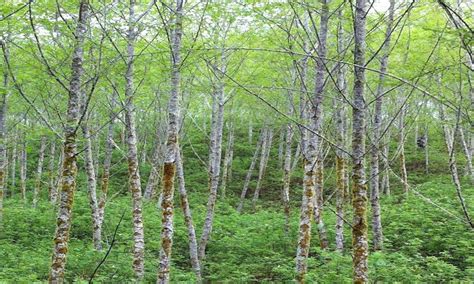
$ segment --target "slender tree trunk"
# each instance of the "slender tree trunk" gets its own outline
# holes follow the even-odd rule
[[[472,157],[471,152],[469,148],[468,144],[465,138],[464,132],[462,128],[459,128],[458,133],[459,131],[461,143],[463,147],[463,149],[466,159],[466,164],[467,172],[470,178],[471,184],[474,184],[474,170],[472,162]]]
[[[366,283],[369,281],[368,276],[368,241],[367,230],[368,226],[367,217],[367,188],[364,165],[365,141],[365,128],[366,106],[364,97],[365,79],[365,69],[360,66],[365,66],[365,53],[366,45],[365,41],[366,35],[366,19],[367,13],[366,0],[356,0],[354,26],[354,41],[355,45],[354,50],[354,69],[353,116],[352,153],[353,157],[352,190],[353,219],[352,234],[353,260],[353,283]]]
[[[280,128],[278,152],[278,162],[279,168],[282,168],[283,166],[283,161],[284,157],[283,155],[284,151],[285,137],[285,128],[284,126]]]
[[[72,220],[72,210],[74,195],[76,187],[77,166],[76,161],[77,147],[76,138],[77,126],[80,115],[81,78],[83,73],[83,48],[89,13],[89,0],[81,0],[79,8],[79,15],[77,25],[75,32],[75,47],[72,56],[71,76],[69,90],[69,94],[66,124],[64,128],[64,155],[60,201],[58,213],[56,230],[54,240],[54,246],[51,267],[49,277],[49,283],[63,283],[68,248],[69,236]]]
[[[326,65],[325,60],[327,52],[327,45],[326,47],[329,16],[329,10],[327,0],[321,0],[320,22],[318,38],[318,45],[317,49],[318,57],[316,60],[315,85],[314,95],[308,108],[308,117],[310,124],[311,133],[305,131],[303,142],[304,145],[303,150],[304,175],[303,186],[303,195],[299,227],[299,231],[296,261],[296,281],[300,283],[304,281],[305,275],[307,271],[307,260],[309,251],[311,235],[311,222],[313,218],[315,202],[314,203],[317,178],[316,164],[318,161],[318,152],[321,146],[319,136],[315,135],[321,130],[322,116],[322,107]]]
[[[230,124],[225,155],[223,166],[223,172],[221,182],[221,197],[224,199],[226,195],[226,190],[228,178],[230,174],[231,167],[233,156],[234,134],[234,129],[232,124]]]
[[[382,110],[383,96],[385,80],[385,74],[387,71],[390,48],[390,44],[394,14],[395,0],[390,0],[390,3],[388,19],[385,36],[385,40],[382,47],[383,51],[380,68],[379,80],[377,89],[373,123],[371,153],[370,180],[372,215],[373,246],[374,250],[381,250],[383,247],[383,233],[381,219],[381,211],[379,199],[380,195],[379,190],[380,177],[379,160],[381,145],[380,141],[381,139]]]
[[[178,98],[180,91],[181,39],[182,35],[183,0],[176,0],[176,6],[174,12],[174,27],[172,31],[171,45],[172,53],[171,93],[168,108],[168,125],[167,134],[166,153],[163,170],[162,189],[162,198],[161,203],[162,213],[161,246],[159,258],[158,276],[157,283],[169,283],[170,279],[170,271],[171,253],[173,237],[173,212],[174,180],[176,172],[176,160],[179,144],[178,140],[179,110]]]
[[[8,68],[4,67],[3,78],[3,90],[1,94],[0,101],[0,225],[3,221],[3,204],[4,192],[6,187],[8,174],[6,174],[8,162],[7,159],[6,141],[7,133],[6,124],[7,108],[8,86],[8,76],[7,69]],[[5,53],[4,57],[9,58],[9,53],[6,47],[3,49]],[[0,42],[3,46],[6,43]]]
[[[399,153],[400,167],[401,175],[403,186],[403,190],[405,194],[408,193],[409,188],[408,184],[407,175],[406,165],[405,152],[405,124],[406,106],[402,106],[402,111],[400,112],[399,119]]]
[[[10,169],[11,175],[11,191],[12,197],[16,189],[16,170],[17,154],[18,156],[17,149],[17,138],[15,137],[12,142],[13,143],[13,147],[11,157],[11,171]]]
[[[285,220],[285,235],[289,237],[290,225],[290,190],[291,174],[292,150],[293,130],[293,126],[290,122],[286,124],[286,129],[281,129],[287,133],[284,136],[284,147],[283,174],[283,182],[282,199],[284,208]],[[290,92],[288,96],[288,109],[287,113],[290,118],[294,115],[293,106],[293,94]]]
[[[97,194],[97,189],[96,191],[97,184],[94,165],[92,143],[88,126],[85,122],[81,125],[85,142],[85,146],[84,161],[87,178],[89,201],[91,211],[92,227],[92,237],[95,250],[102,250],[101,235],[101,231],[99,225],[98,209]]]
[[[134,46],[137,34],[136,28],[135,9],[135,0],[130,0],[129,5],[129,19],[127,37],[127,67],[125,75],[125,79],[126,83],[125,90],[126,101],[125,108],[126,142],[128,150],[127,156],[128,162],[128,167],[129,189],[132,197],[133,253],[133,258],[132,267],[134,271],[136,280],[140,282],[144,275],[144,253],[145,247],[142,211],[142,196],[138,157],[137,148],[137,138],[135,120],[135,107],[133,102],[134,92],[134,65],[135,55]]]
[[[53,138],[50,143],[50,151],[48,163],[48,172],[49,176],[48,191],[48,198],[51,203],[52,201],[53,192],[55,189],[55,185],[56,187],[55,180],[55,162],[56,146],[56,142]]]
[[[58,160],[57,172],[57,176],[54,189],[52,192],[51,201],[53,204],[57,204],[60,202],[60,198],[58,198],[59,190],[62,183],[63,164],[64,160],[64,144],[61,144],[60,154]]]
[[[27,161],[26,136],[24,136],[23,139],[21,154],[20,161],[20,180],[21,196],[24,203],[26,203],[27,202],[26,191],[27,168]]]
[[[260,135],[259,141],[257,142],[256,149],[252,158],[251,163],[247,172],[245,182],[244,180],[244,185],[241,193],[239,205],[238,204],[237,210],[240,214],[241,213],[243,208],[245,199],[248,189],[253,172],[255,167],[259,152],[262,147],[262,145],[264,142],[266,134],[265,135],[266,130],[262,128],[262,131]]]
[[[333,101],[334,111],[333,113],[336,126],[336,144],[338,148],[336,150],[336,223],[335,228],[336,250],[342,252],[344,248],[344,233],[343,229],[344,221],[344,207],[346,199],[347,184],[346,180],[347,162],[347,155],[341,149],[345,148],[346,144],[346,115],[344,103],[339,101],[342,99],[334,98]],[[337,73],[337,86],[342,95],[347,96],[346,66],[339,66]],[[338,13],[338,43],[337,45],[338,53],[342,54],[344,49],[344,38],[342,16],[342,9]]]
[[[181,151],[179,151],[176,156],[177,172],[178,185],[180,197],[180,202],[184,217],[185,224],[187,228],[188,232],[190,259],[192,267],[196,276],[196,282],[199,283],[202,281],[200,264],[198,254],[198,247],[196,234],[191,211],[189,203],[186,189],[185,184],[183,164],[181,155]]]
[[[424,149],[425,161],[425,173],[428,174],[429,174],[429,140],[428,135],[429,137],[428,125],[425,125],[425,145]]]
[[[224,116],[224,83],[223,81],[226,70],[226,63],[225,52],[223,49],[219,65],[214,72],[218,78],[216,89],[213,100],[213,107],[211,131],[210,151],[209,160],[209,196],[207,204],[207,210],[199,246],[199,259],[202,261],[205,257],[205,253],[206,247],[209,241],[212,230],[215,204],[216,202],[220,176],[220,169],[222,150],[222,139]]]
[[[318,235],[319,235],[320,245],[321,249],[328,249],[329,243],[325,226],[322,215],[323,211],[323,203],[324,167],[323,155],[320,150],[319,152],[317,160],[315,167],[315,180],[316,178],[315,187],[315,193],[313,201],[315,203],[314,210],[314,218],[317,225]]]
[[[163,149],[160,137],[162,137],[160,126],[157,126],[156,132],[155,145],[153,153],[152,158],[151,168],[147,183],[145,190],[144,197],[146,199],[150,199],[155,196],[155,192],[159,182],[160,170],[163,166],[161,157],[163,154]]]
[[[258,177],[256,187],[252,201],[252,207],[255,212],[256,209],[256,203],[259,197],[261,186],[262,181],[265,174],[266,166],[269,153],[271,147],[272,137],[272,129],[267,127],[266,132],[266,136],[264,141],[263,141],[261,154],[260,161]]]
[[[454,138],[458,128],[457,124],[453,132],[447,125],[443,124],[442,129],[443,127],[443,132],[446,146],[448,151],[449,157],[449,166],[451,173],[452,179],[456,189],[457,196],[460,202],[462,210],[466,220],[470,227],[474,229],[474,223],[471,218],[468,211],[468,207],[462,194],[462,188],[459,177],[455,156],[454,145],[455,147]],[[440,105],[440,118],[442,122],[446,120],[444,113],[443,107],[444,106]]]
[[[38,160],[37,167],[35,184],[33,202],[33,207],[36,207],[38,202],[39,195],[41,191],[42,183],[42,173],[43,169],[44,157],[46,146],[46,137],[42,135],[41,139],[39,152],[38,156]]]
[[[117,96],[116,92],[113,92],[111,100],[111,110],[109,116],[109,123],[107,133],[106,143],[105,148],[105,154],[103,164],[103,170],[101,180],[101,195],[98,202],[98,228],[101,232],[104,219],[105,209],[107,199],[109,184],[110,175],[110,171],[114,146],[113,135],[114,137],[114,130],[115,114],[113,109],[116,105],[116,98]]]

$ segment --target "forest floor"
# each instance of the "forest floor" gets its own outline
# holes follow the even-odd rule
[[[382,197],[382,215],[385,243],[384,251],[370,254],[370,275],[372,281],[397,282],[442,282],[456,280],[472,281],[474,274],[474,232],[464,223],[458,200],[448,175],[429,178],[414,189],[425,197],[412,193],[405,197],[397,193],[398,189],[393,189],[394,195]],[[257,213],[238,214],[235,208],[238,198],[230,196],[224,201],[218,200],[212,239],[208,247],[204,268],[205,279],[210,281],[249,282],[284,282],[293,280],[297,228],[299,213],[296,194],[292,213],[290,234],[286,236],[284,230],[284,216],[280,205],[274,201],[260,201]],[[113,234],[123,212],[125,216],[118,229],[115,243],[109,255],[94,277],[94,281],[129,282],[134,278],[131,266],[132,231],[131,227],[130,198],[124,195],[118,196],[109,202],[106,209],[104,237],[107,246],[100,253],[93,249],[91,237],[91,216],[85,189],[80,189],[77,193],[74,207],[72,232],[65,278],[69,281],[87,281],[107,250]],[[3,226],[0,238],[0,280],[7,282],[47,281],[55,222],[55,209],[45,200],[36,209],[14,197],[6,199]],[[333,241],[328,251],[319,250],[318,234],[314,231],[310,256],[308,280],[329,283],[351,283],[350,226],[345,226],[345,239],[346,250],[342,254],[335,252]],[[146,282],[154,282],[160,243],[160,217],[156,208],[156,202],[144,202],[144,212],[146,251]],[[172,281],[192,281],[194,277],[190,266],[187,242],[187,235],[181,210],[176,203],[175,232],[173,250]],[[191,203],[197,231],[199,236],[205,212],[205,195],[191,192]],[[335,216],[327,207],[324,216],[330,240],[334,239]],[[464,184],[465,196],[472,213],[474,208],[474,188]],[[351,220],[349,209],[345,220]],[[330,201],[327,206],[334,209]]]

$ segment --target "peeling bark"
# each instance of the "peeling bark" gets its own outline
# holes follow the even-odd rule
[[[366,0],[356,0],[354,30],[354,65],[353,113],[352,158],[353,165],[352,178],[353,183],[352,188],[353,221],[352,232],[353,266],[353,283],[366,283],[369,281],[368,276],[368,239],[367,232],[368,228],[367,215],[367,188],[364,165],[365,141],[365,131],[366,103],[364,98],[365,78],[365,69],[358,66],[365,66],[365,53],[366,45],[365,41],[366,35]]]
[[[75,45],[72,57],[71,76],[70,80],[68,106],[67,111],[67,120],[64,129],[64,157],[61,184],[60,207],[59,205],[56,230],[54,240],[54,246],[51,267],[49,277],[49,283],[63,283],[68,247],[70,229],[72,221],[72,210],[74,195],[76,187],[76,178],[77,172],[76,155],[77,151],[76,136],[77,125],[80,115],[81,78],[83,73],[83,48],[89,13],[89,0],[81,0],[79,8],[79,13],[77,25],[75,32]]]
[[[134,66],[135,54],[134,45],[137,37],[135,13],[135,0],[130,0],[129,5],[129,13],[127,37],[127,66],[125,76],[126,85],[125,86],[125,95],[126,99],[125,108],[126,143],[128,151],[127,153],[128,167],[128,185],[132,200],[132,215],[133,237],[133,258],[132,267],[134,271],[136,281],[142,281],[144,274],[144,253],[145,249],[144,232],[142,212],[142,196],[137,146],[137,139],[135,117],[135,107],[133,102],[134,92]]]
[[[174,208],[173,204],[174,186],[174,180],[176,172],[176,160],[179,144],[178,140],[179,110],[178,98],[180,91],[181,40],[182,34],[183,0],[176,0],[176,4],[174,12],[174,26],[171,37],[172,58],[171,91],[168,108],[168,127],[167,132],[168,136],[166,146],[166,154],[163,168],[162,189],[162,198],[161,202],[162,214],[161,243],[161,247],[159,257],[158,272],[157,283],[169,283],[170,277],[171,252],[173,239],[173,233],[174,229],[173,224]]]

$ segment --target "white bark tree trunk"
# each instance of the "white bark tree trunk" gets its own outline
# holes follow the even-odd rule
[[[380,181],[380,172],[379,161],[381,145],[380,141],[381,139],[382,109],[385,75],[387,71],[390,48],[390,44],[394,14],[395,4],[395,0],[390,0],[389,13],[384,42],[382,46],[382,54],[379,79],[376,96],[372,134],[370,177],[370,185],[371,193],[370,198],[372,209],[372,220],[373,246],[374,250],[381,250],[383,247],[383,235],[381,219],[381,211],[379,199],[380,195],[380,191],[379,187]]]
[[[224,119],[224,105],[225,101],[224,96],[224,75],[226,71],[226,64],[225,51],[222,49],[222,54],[220,59],[219,66],[216,66],[214,71],[218,79],[215,93],[213,99],[213,107],[211,131],[211,135],[209,161],[209,196],[207,204],[207,210],[199,246],[199,259],[202,261],[205,257],[205,252],[212,230],[214,215],[214,210],[217,197],[217,193],[220,177],[220,168],[222,152],[222,138]]]
[[[144,232],[142,212],[142,196],[137,146],[137,138],[135,120],[135,106],[133,102],[134,94],[134,65],[135,55],[134,46],[137,35],[135,13],[135,0],[130,0],[129,5],[129,13],[127,39],[127,64],[125,76],[126,85],[125,90],[126,103],[125,104],[125,116],[126,136],[128,166],[129,188],[132,199],[133,250],[133,258],[132,267],[134,271],[136,280],[140,282],[144,275],[144,253],[145,249]]]
[[[72,221],[71,215],[76,184],[77,166],[76,161],[77,147],[76,138],[77,126],[80,115],[81,78],[83,73],[83,48],[89,15],[89,0],[80,0],[79,13],[75,34],[75,47],[72,56],[71,76],[70,80],[68,106],[67,111],[67,120],[64,129],[64,155],[63,168],[61,183],[61,191],[56,230],[54,240],[54,246],[51,267],[49,277],[49,283],[63,283],[69,239],[69,235]]]
[[[46,146],[46,137],[42,135],[40,143],[40,147],[38,155],[38,159],[37,166],[35,184],[33,200],[33,207],[36,207],[38,202],[39,195],[41,191],[42,183],[42,173],[43,169],[44,157]]]
[[[352,159],[353,164],[352,179],[352,200],[353,212],[352,239],[353,261],[353,283],[366,283],[369,281],[368,276],[368,235],[367,230],[368,226],[367,215],[367,182],[365,176],[364,160],[365,146],[365,129],[366,105],[364,97],[365,79],[365,69],[361,66],[365,66],[366,32],[367,0],[356,0],[354,26],[354,65],[354,71],[353,112]]]
[[[161,241],[161,246],[159,258],[157,283],[169,283],[170,277],[171,251],[172,247],[174,226],[173,225],[174,207],[173,203],[174,189],[174,180],[176,172],[176,159],[179,145],[178,138],[178,130],[180,113],[178,99],[180,91],[181,44],[182,30],[183,6],[183,0],[176,0],[176,4],[174,12],[174,26],[171,37],[172,59],[171,88],[171,93],[168,108],[168,122],[166,152],[163,169],[162,188],[162,198],[161,202],[162,216]]]

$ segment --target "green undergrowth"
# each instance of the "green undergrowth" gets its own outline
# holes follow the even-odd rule
[[[397,195],[382,198],[385,247],[382,252],[372,252],[370,256],[370,273],[372,281],[397,282],[428,282],[467,281],[474,279],[474,234],[464,222],[459,203],[448,176],[442,176],[414,188],[427,199],[412,193],[405,197]],[[236,197],[230,196],[224,201],[218,200],[214,228],[204,264],[204,278],[212,282],[279,282],[292,281],[294,274],[294,258],[297,238],[298,206],[293,206],[289,236],[284,233],[284,217],[280,206],[272,201],[260,202],[256,213],[251,213],[249,207],[242,215],[235,211]],[[121,215],[125,212],[110,254],[95,276],[95,281],[106,281],[123,282],[132,281],[131,257],[132,239],[130,201],[129,196],[119,196],[108,203],[106,211],[104,237],[105,248],[103,252],[94,251],[91,239],[91,220],[86,193],[81,188],[76,195],[66,277],[67,281],[87,281],[104,255]],[[4,222],[0,240],[0,279],[7,282],[16,281],[20,282],[47,281],[55,223],[54,208],[48,202],[41,202],[36,210],[15,197],[5,201]],[[333,243],[328,251],[321,251],[318,247],[318,236],[314,230],[307,279],[312,282],[337,283],[351,282],[350,227],[345,227],[345,243],[347,250],[342,254],[335,252]],[[160,219],[155,202],[145,202],[144,215],[146,243],[145,282],[155,282],[157,261],[160,245]],[[186,229],[181,211],[176,202],[175,233],[174,237],[172,275],[174,281],[193,281],[194,276],[190,268]],[[206,195],[195,192],[190,194],[197,231],[199,236],[205,212]],[[327,209],[324,214],[330,240],[334,240],[335,216]],[[473,188],[465,185],[465,197],[472,213],[474,201]],[[348,213],[347,220],[352,220]],[[334,208],[330,201],[329,207]]]

